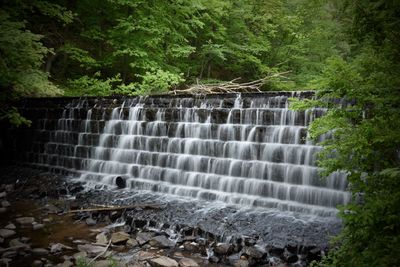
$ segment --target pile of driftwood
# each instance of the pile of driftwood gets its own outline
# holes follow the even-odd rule
[[[230,93],[253,92],[261,92],[260,88],[267,82],[272,79],[279,78],[287,78],[283,76],[289,72],[284,72],[280,73],[277,73],[254,81],[242,83],[236,82],[242,78],[237,78],[227,82],[211,84],[204,84],[197,82],[198,83],[186,89],[169,91],[169,94],[207,94]]]

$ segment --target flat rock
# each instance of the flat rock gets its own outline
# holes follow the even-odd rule
[[[163,235],[161,235],[159,236],[153,237],[149,242],[150,245],[154,247],[164,248],[168,248],[176,246],[175,245],[175,243]]]
[[[101,253],[105,251],[105,247],[101,246],[99,246],[88,244],[84,244],[86,245],[78,245],[78,250],[81,251],[85,252],[87,253],[89,257],[94,256],[96,256]]]
[[[18,217],[20,218],[16,218],[16,222],[21,225],[30,225],[36,220],[32,217]]]
[[[149,259],[148,262],[152,267],[179,267],[178,262],[175,261],[175,260],[165,256],[160,256],[162,257],[152,258],[154,259]]]
[[[16,226],[12,223],[11,223],[7,225],[6,224],[5,229],[14,230],[16,229]]]
[[[73,248],[60,243],[55,243],[57,244],[52,244],[50,247],[50,253],[54,254],[57,253],[58,253],[64,250],[72,250]]]
[[[28,246],[28,245],[22,242],[21,242],[20,238],[15,238],[9,241],[9,247],[17,247]]]
[[[140,251],[138,254],[138,260],[141,261],[147,260],[150,259],[157,257],[156,253],[152,252],[144,251]]]
[[[154,235],[154,233],[148,232],[141,232],[137,234],[136,239],[138,241],[139,245],[143,245],[149,241]]]
[[[127,246],[131,247],[135,247],[139,246],[138,240],[137,242],[135,239],[129,238],[126,243]]]
[[[214,251],[215,253],[219,255],[226,255],[232,251],[232,245],[228,243],[219,243],[215,246]]]
[[[241,259],[240,259],[232,266],[237,267],[248,267],[249,265],[249,261]]]
[[[111,243],[114,244],[120,244],[126,242],[130,237],[131,236],[127,233],[123,232],[116,232],[111,235]]]
[[[243,249],[243,253],[255,259],[261,259],[264,255],[266,252],[265,250],[259,247],[255,246],[250,246],[252,247],[246,247]]]
[[[11,206],[10,202],[6,200],[4,200],[1,202],[1,206],[6,208]]]
[[[12,230],[6,229],[0,229],[0,237],[7,238],[8,238],[16,234],[16,232]]]
[[[181,260],[180,258],[179,265],[181,267],[199,267],[199,265],[193,260],[189,258],[182,258]]]
[[[99,245],[107,245],[108,243],[108,239],[105,233],[103,232],[97,235],[96,236],[96,243],[94,244]]]
[[[185,242],[183,246],[184,246],[184,250],[191,252],[195,252],[195,253],[200,251],[200,248],[198,244],[194,242]]]
[[[89,226],[91,226],[96,225],[97,221],[92,218],[87,218],[86,220],[86,224]]]
[[[13,258],[17,256],[17,251],[15,250],[9,250],[11,251],[7,251],[2,254],[2,257],[5,258]]]
[[[37,223],[39,224],[34,224],[33,226],[33,230],[37,230],[42,229],[44,228],[44,224],[41,224]]]
[[[35,248],[32,250],[32,254],[33,254],[37,256],[45,256],[49,254],[49,251],[47,249],[43,248]]]

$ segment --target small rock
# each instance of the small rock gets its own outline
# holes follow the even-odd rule
[[[160,256],[162,257],[159,257],[151,259],[148,260],[149,264],[153,267],[177,267],[179,266],[177,262],[175,260],[165,256]]]
[[[90,217],[86,219],[86,223],[89,227],[90,226],[96,225],[97,221]]]
[[[156,247],[163,248],[167,248],[174,247],[175,245],[175,243],[167,238],[163,235],[158,236],[154,237],[149,241],[149,243],[150,245]]]
[[[256,246],[252,246],[250,247],[246,247],[243,249],[243,253],[244,253],[250,257],[254,258],[255,259],[261,259],[264,255],[266,252],[261,248]]]
[[[249,266],[249,262],[246,260],[241,259],[237,261],[234,265],[234,267],[247,267]]]
[[[82,259],[87,257],[87,253],[83,251],[73,254],[73,259],[74,257],[75,261],[79,259],[79,258],[83,258]]]
[[[31,239],[32,238],[26,237],[22,237],[21,236],[20,241],[24,243],[28,243]]]
[[[51,222],[53,220],[50,218],[46,218],[42,220],[42,222],[47,223]]]
[[[33,226],[33,230],[37,230],[45,228],[44,227],[44,225],[42,224],[34,224]]]
[[[182,267],[199,267],[199,265],[193,260],[189,258],[182,258],[179,262],[179,266]]]
[[[200,249],[198,244],[194,242],[185,242],[183,246],[184,246],[184,250],[191,252],[194,252],[195,253],[200,251]]]
[[[19,238],[15,238],[9,241],[9,247],[29,246],[26,244],[21,242]]]
[[[36,220],[32,217],[19,217],[21,218],[16,218],[16,222],[21,225],[25,226],[28,225],[30,225]]]
[[[1,203],[1,206],[6,208],[11,206],[10,202],[9,202],[5,200],[4,199]]]
[[[78,245],[78,250],[81,251],[85,252],[87,253],[89,257],[94,256],[96,256],[101,253],[105,251],[105,247],[101,246],[97,246],[89,244],[84,244],[86,245]]]
[[[105,233],[103,232],[101,233],[96,236],[96,243],[94,244],[103,245],[107,245],[108,243],[108,239]]]
[[[10,237],[16,234],[16,232],[12,230],[6,229],[0,229],[0,237],[3,237],[5,239]]]
[[[9,184],[5,185],[5,188],[6,192],[12,192],[14,189],[14,185],[12,184]]]
[[[73,240],[72,243],[75,244],[85,244],[90,243],[88,241],[79,239],[75,239],[77,240]]]
[[[208,260],[213,263],[218,263],[219,262],[219,258],[218,257],[213,255],[214,256],[209,257],[209,259]]]
[[[42,267],[43,266],[43,262],[40,260],[35,260],[32,264],[33,267]]]
[[[62,244],[60,243],[55,243],[57,244],[52,244],[50,247],[50,253],[54,254],[57,253],[58,253],[65,249],[70,250],[74,249],[73,248]]]
[[[293,263],[297,262],[298,258],[298,256],[297,255],[290,252],[286,249],[285,250],[283,254],[283,259],[288,263]]]
[[[148,232],[141,232],[137,234],[136,239],[141,246],[148,242],[154,235],[154,233]]]
[[[219,255],[227,255],[227,254],[232,252],[233,248],[231,244],[227,243],[219,243],[215,246],[214,251],[215,253]]]
[[[2,237],[0,237],[0,243],[1,245],[4,241],[4,238]]]
[[[33,254],[37,256],[45,256],[49,254],[49,251],[47,249],[43,248],[34,248],[32,251]]]
[[[129,238],[126,243],[127,246],[131,247],[135,247],[139,246],[139,244],[135,239]]]
[[[8,209],[4,207],[0,207],[0,214],[3,213],[5,213],[7,210]]]
[[[111,243],[114,244],[120,244],[125,242],[129,239],[130,235],[128,233],[122,232],[116,232],[111,235]]]
[[[17,251],[15,250],[9,250],[11,251],[7,251],[2,254],[2,257],[5,258],[13,258],[17,256]]]
[[[138,254],[138,260],[141,261],[142,261],[150,259],[157,257],[157,255],[155,253],[146,251],[140,251]]]
[[[46,204],[44,207],[44,209],[48,212],[46,213],[52,214],[56,214],[62,211],[60,210],[62,209],[60,209],[54,205],[52,204]]]
[[[74,265],[71,261],[67,260],[62,263],[57,265],[59,267],[72,267]]]
[[[12,223],[8,224],[6,227],[5,225],[5,229],[14,230],[16,229],[16,226],[13,224]]]
[[[0,192],[0,198],[5,198],[7,194],[6,192]]]

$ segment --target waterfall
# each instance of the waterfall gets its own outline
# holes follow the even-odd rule
[[[316,165],[316,155],[322,148],[307,139],[307,127],[312,121],[325,113],[326,109],[316,108],[304,111],[293,111],[288,108],[288,97],[303,97],[301,92],[278,95],[224,95],[205,97],[160,97],[128,98],[122,103],[113,105],[113,109],[89,104],[87,100],[74,100],[64,110],[58,121],[49,127],[47,118],[39,121],[41,131],[49,132],[49,140],[41,151],[32,152],[29,161],[37,165],[71,174],[86,182],[113,186],[117,176],[124,177],[129,188],[210,201],[220,201],[236,205],[275,209],[324,216],[333,216],[337,213],[336,206],[348,203],[351,195],[346,191],[347,183],[345,173],[337,172],[323,179],[319,175],[320,170]]]

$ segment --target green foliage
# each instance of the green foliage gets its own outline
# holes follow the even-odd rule
[[[152,72],[147,72],[142,78],[142,82],[139,86],[140,89],[135,93],[141,95],[145,94],[160,93],[167,92],[170,88],[175,88],[181,83],[185,81],[182,77],[183,74],[180,75],[158,69],[156,71],[154,68]]]
[[[68,89],[66,91],[66,95],[74,96],[78,95],[93,96],[104,96],[111,95],[113,91],[113,85],[121,82],[119,75],[115,77],[105,79],[105,80],[101,79],[101,75],[100,72],[96,72],[92,77],[86,75],[74,80],[70,80],[68,85]]]

